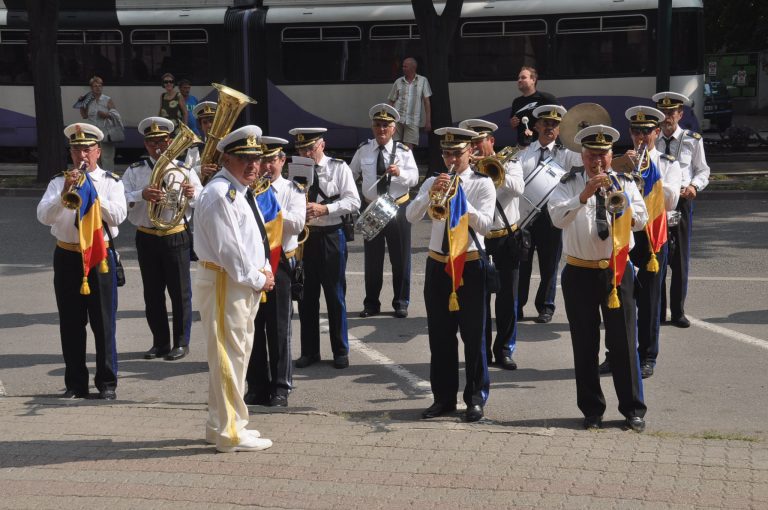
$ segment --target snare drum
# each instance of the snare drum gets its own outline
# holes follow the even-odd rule
[[[675,210],[673,211],[667,211],[667,223],[668,227],[674,227],[678,225],[680,221],[682,214],[680,211]]]
[[[361,233],[366,241],[369,241],[376,237],[384,228],[397,214],[399,206],[389,194],[385,194],[378,197],[374,202],[370,203],[363,213],[360,216],[355,224],[355,231]]]
[[[550,157],[540,163],[528,176],[525,180],[525,185],[524,194],[520,197],[519,204],[520,219],[518,222],[519,228],[524,228],[532,222],[546,205],[549,197],[559,182],[565,171]]]

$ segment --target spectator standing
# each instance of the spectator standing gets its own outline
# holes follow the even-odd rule
[[[417,63],[415,59],[408,57],[403,60],[402,67],[404,76],[396,79],[388,96],[388,103],[396,108],[400,116],[400,121],[396,123],[395,140],[403,142],[412,149],[419,144],[419,128],[423,126],[426,132],[431,132],[431,113],[430,98],[432,92],[427,78],[416,73]]]
[[[89,80],[90,92],[84,96],[78,103],[82,102],[80,109],[81,117],[99,128],[103,133],[107,133],[107,124],[111,122],[120,122],[120,116],[115,107],[113,100],[108,96],[103,94],[103,80],[98,76],[94,76]],[[101,154],[99,161],[100,167],[105,170],[110,171],[114,171],[115,144],[106,137],[100,142]]]
[[[523,66],[519,72],[518,81],[518,88],[522,94],[513,101],[510,116],[510,126],[517,131],[517,144],[521,147],[526,147],[538,138],[537,132],[532,129],[534,118],[532,114],[537,107],[546,104],[557,104],[557,99],[551,94],[537,91],[538,74],[534,67]]]
[[[174,133],[180,122],[188,125],[188,114],[186,104],[183,96],[175,87],[175,77],[170,73],[165,73],[160,80],[165,91],[161,96],[161,105],[158,116],[165,118],[174,123]]]
[[[201,134],[198,127],[196,117],[192,114],[195,107],[199,102],[197,97],[190,94],[191,90],[191,82],[187,79],[181,79],[178,84],[179,91],[184,99],[187,111],[187,126],[194,131],[197,136]]]

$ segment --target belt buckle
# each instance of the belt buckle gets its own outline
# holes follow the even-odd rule
[[[610,263],[609,261],[605,259],[602,259],[598,261],[598,267],[601,269],[606,269],[609,267]]]

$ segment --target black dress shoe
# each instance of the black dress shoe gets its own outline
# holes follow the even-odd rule
[[[319,353],[314,355],[303,355],[295,361],[296,368],[305,368],[321,360]]]
[[[169,353],[171,349],[162,350],[156,347],[153,347],[144,353],[144,359],[155,359],[161,357],[163,357]]]
[[[88,391],[83,392],[79,392],[72,390],[69,390],[69,389],[64,392],[60,398],[65,399],[78,399],[87,398],[88,396]]]
[[[538,323],[542,324],[551,322],[552,318],[552,314],[548,312],[541,312],[535,320],[536,323]]]
[[[683,315],[677,318],[674,318],[671,320],[671,324],[679,328],[689,328],[690,326],[690,322],[685,315]]]
[[[508,370],[517,370],[517,364],[513,359],[511,355],[504,355],[499,362],[499,363],[502,368]]]
[[[644,431],[646,426],[645,421],[642,417],[634,416],[626,419],[625,424],[626,428],[634,431],[635,432],[640,433]]]
[[[583,425],[585,430],[591,430],[600,429],[602,422],[602,416],[588,416],[584,418]]]
[[[603,363],[600,364],[598,368],[599,372],[600,375],[610,374],[612,370],[611,367],[610,362],[607,358]]]
[[[465,422],[476,422],[482,419],[484,415],[483,410],[483,406],[476,404],[468,407],[465,416]]]
[[[399,308],[395,310],[394,314],[396,318],[406,318],[408,317],[408,313],[407,309],[403,308]]]
[[[642,379],[648,378],[652,376],[654,372],[654,368],[653,364],[649,361],[643,361],[640,365],[640,370]]]
[[[253,405],[266,406],[270,405],[271,400],[267,394],[260,393],[256,392],[247,392],[243,398],[245,405]]]
[[[367,308],[365,309],[359,313],[359,317],[364,318],[370,317],[379,314],[380,312],[379,310],[369,309]]]
[[[269,406],[274,407],[287,407],[287,403],[288,401],[287,396],[281,395],[275,395],[270,399]]]
[[[430,407],[423,411],[421,415],[423,419],[429,419],[438,417],[456,410],[456,404],[454,403],[434,402]]]
[[[116,398],[116,394],[115,390],[110,389],[100,390],[98,398],[104,400],[115,400]]]
[[[164,356],[164,360],[172,361],[180,359],[184,357],[189,353],[189,349],[186,345],[181,347],[176,347],[172,349],[169,353]]]
[[[344,369],[348,367],[349,365],[349,359],[347,355],[340,355],[338,356],[334,356],[334,360],[333,364],[334,368],[339,369]]]

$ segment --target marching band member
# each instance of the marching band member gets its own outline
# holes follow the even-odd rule
[[[186,356],[189,351],[190,333],[192,325],[192,296],[190,266],[190,252],[192,245],[187,223],[191,217],[191,206],[187,208],[183,222],[169,229],[159,229],[150,221],[149,210],[150,204],[162,201],[167,195],[165,184],[158,186],[150,180],[157,160],[168,148],[174,125],[170,120],[159,117],[149,117],[139,123],[138,130],[144,137],[144,144],[150,156],[131,165],[124,174],[125,197],[128,204],[128,220],[137,227],[135,242],[144,291],[145,313],[153,338],[152,346],[144,355],[145,359],[163,358],[167,360],[177,360]],[[196,173],[177,162],[177,170],[171,174],[179,180],[189,179],[182,183],[179,191],[188,199],[192,207],[203,186]],[[173,316],[173,331],[169,329],[165,294],[167,289],[171,301]],[[171,211],[165,211],[163,215],[170,216]]]
[[[117,358],[115,336],[117,297],[115,269],[115,253],[108,240],[118,236],[118,225],[126,218],[126,205],[122,183],[116,174],[101,169],[97,164],[101,154],[100,143],[104,136],[101,130],[90,124],[76,123],[68,126],[63,132],[69,141],[74,170],[57,175],[50,182],[37,208],[37,217],[40,222],[51,227],[51,234],[58,240],[53,259],[54,288],[60,321],[60,334],[65,367],[65,392],[61,398],[87,398],[89,393],[89,375],[86,363],[86,325],[89,321],[95,338],[96,358],[95,386],[99,391],[99,398],[110,400],[116,399],[117,373]],[[86,237],[90,232],[91,244],[81,242],[81,231]],[[70,200],[75,192],[80,202]]]
[[[573,169],[562,178],[550,197],[548,206],[553,225],[562,229],[563,247],[567,262],[560,277],[573,347],[578,406],[584,415],[584,428],[589,429],[600,428],[606,404],[601,388],[598,370],[601,312],[605,328],[605,343],[610,350],[614,384],[619,402],[619,411],[626,417],[626,426],[637,432],[644,431],[646,406],[643,401],[642,381],[639,376],[636,343],[636,314],[633,293],[634,271],[627,252],[633,247],[632,231],[643,230],[647,219],[647,212],[641,195],[632,179],[624,174],[606,173],[611,169],[613,144],[619,137],[618,131],[605,125],[592,125],[576,133],[575,141],[582,145],[583,169]],[[616,190],[615,197],[624,200],[624,209],[609,214],[609,190]]]
[[[628,109],[624,114],[630,122],[630,132],[635,150],[627,151],[627,160],[633,164],[631,170],[639,179],[649,219],[644,230],[635,233],[635,246],[630,253],[631,262],[638,268],[637,281],[639,288],[636,292],[637,309],[638,352],[642,379],[653,375],[659,350],[659,336],[661,312],[661,299],[663,280],[663,269],[667,262],[667,211],[674,211],[680,194],[682,173],[679,165],[673,156],[660,153],[656,148],[655,143],[660,130],[659,125],[664,119],[665,115],[657,109],[645,106],[636,106]],[[606,361],[600,365],[600,373],[610,373],[610,353],[606,351]]]
[[[300,156],[311,158],[314,162],[314,179],[307,192],[306,219],[310,234],[304,245],[303,261],[305,274],[304,297],[299,303],[301,330],[301,356],[296,361],[296,368],[305,368],[320,360],[319,302],[321,286],[324,292],[328,311],[329,332],[335,368],[342,369],[349,367],[349,349],[345,299],[347,250],[343,216],[359,209],[360,201],[351,170],[343,160],[325,156],[324,128],[293,128],[288,133],[295,137],[295,147]]]
[[[248,125],[231,132],[219,141],[217,148],[222,154],[223,167],[200,194],[196,210],[196,231],[194,247],[199,257],[195,288],[196,303],[206,341],[209,372],[209,414],[206,429],[206,440],[222,452],[262,450],[271,447],[272,441],[260,437],[259,431],[246,429],[249,419],[248,409],[243,399],[247,366],[253,344],[255,320],[262,291],[271,292],[275,283],[262,235],[264,224],[249,185],[256,180],[262,149],[259,139],[262,131],[256,126]]]
[[[362,191],[366,200],[373,202],[387,192],[399,206],[397,214],[374,239],[364,241],[364,263],[366,296],[360,317],[368,317],[380,313],[379,297],[382,286],[385,243],[388,248],[393,277],[393,296],[392,305],[398,318],[406,318],[410,295],[411,245],[411,226],[405,217],[406,204],[409,200],[409,190],[418,183],[418,169],[413,155],[408,146],[392,139],[395,129],[395,123],[399,122],[400,116],[396,109],[386,104],[377,104],[369,110],[374,138],[362,144],[354,155],[350,165],[355,180],[362,174]]]
[[[207,135],[212,125],[215,115],[218,103],[210,101],[205,101],[197,104],[193,110],[193,114],[197,120],[201,135],[201,139],[204,144],[207,139]],[[188,149],[185,161],[185,166],[194,169],[200,178],[209,178],[219,169],[216,163],[208,163],[205,168],[201,168],[200,151],[200,147],[194,146]]]
[[[555,310],[555,299],[557,284],[557,271],[559,266],[562,250],[561,230],[553,225],[547,209],[543,208],[541,212],[526,228],[530,233],[530,250],[527,257],[521,261],[518,294],[518,318],[523,319],[523,309],[528,299],[533,257],[533,251],[537,251],[539,270],[541,278],[535,298],[535,306],[538,313],[535,323],[550,323]],[[548,104],[537,107],[533,112],[535,120],[534,128],[538,135],[538,139],[530,144],[518,157],[526,179],[541,164],[550,158],[567,172],[572,168],[582,166],[581,155],[566,148],[555,141],[559,135],[560,124],[567,110],[561,106]]]
[[[455,410],[459,379],[457,332],[460,331],[464,346],[466,373],[466,385],[462,396],[468,408],[464,420],[472,422],[482,419],[489,392],[489,381],[484,336],[485,318],[486,268],[478,250],[493,222],[496,193],[491,179],[470,169],[470,143],[477,133],[466,129],[446,127],[434,131],[440,136],[444,162],[453,172],[431,177],[423,183],[416,198],[408,206],[406,211],[407,219],[412,223],[420,221],[429,209],[432,215],[439,216],[432,202],[440,200],[442,208],[449,210],[443,219],[433,218],[425,276],[424,296],[426,306],[429,342],[431,354],[430,367],[430,382],[435,401],[421,416],[426,419],[437,417]],[[448,195],[445,201],[436,198],[439,194]]]
[[[660,92],[652,97],[658,109],[665,113],[665,118],[661,126],[661,135],[656,142],[657,149],[661,152],[675,157],[682,169],[682,181],[680,195],[676,209],[680,214],[679,224],[670,228],[670,248],[669,265],[672,272],[670,285],[669,304],[671,315],[671,324],[685,329],[691,325],[685,314],[684,306],[687,293],[688,277],[690,265],[690,245],[692,234],[694,202],[699,192],[708,185],[710,169],[706,161],[703,140],[700,134],[680,128],[679,123],[683,116],[683,107],[692,103],[687,96],[672,92]],[[666,315],[666,293],[662,293],[662,315]]]
[[[292,274],[296,264],[295,256],[298,245],[298,236],[304,229],[306,213],[306,200],[304,192],[294,182],[283,178],[281,173],[286,160],[283,148],[289,141],[279,138],[262,136],[260,140],[262,145],[261,175],[269,178],[272,184],[266,193],[275,193],[279,205],[282,228],[281,249],[277,265],[273,270],[275,281],[275,288],[266,294],[266,302],[262,303],[256,317],[254,343],[247,372],[248,392],[245,397],[246,404],[286,407],[288,396],[292,389],[291,326],[293,311],[291,290]]]
[[[517,323],[517,295],[520,259],[517,241],[514,235],[519,217],[518,201],[524,190],[524,184],[522,167],[516,159],[510,159],[504,165],[503,183],[496,189],[496,199],[493,224],[485,237],[485,244],[488,255],[492,257],[499,275],[500,287],[495,299],[496,337],[493,342],[493,327],[491,319],[490,292],[486,298],[486,314],[485,335],[487,360],[490,365],[493,356],[501,367],[508,370],[516,369],[517,365],[513,358],[516,347]],[[472,140],[472,146],[477,158],[493,157],[495,138],[493,134],[498,128],[496,124],[480,119],[468,119],[459,123],[460,128],[472,130],[479,134]]]

